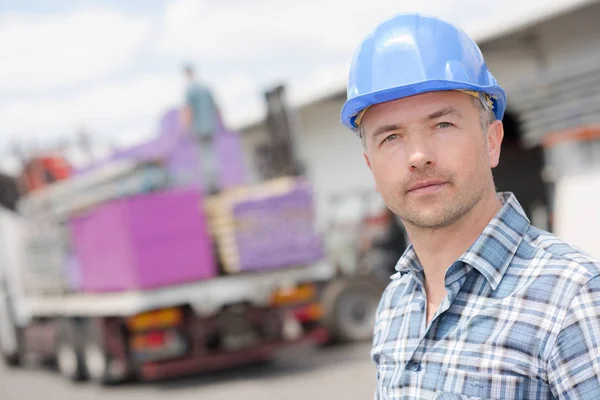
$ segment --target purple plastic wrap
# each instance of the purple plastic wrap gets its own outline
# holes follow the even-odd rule
[[[154,140],[113,153],[110,157],[78,170],[75,174],[81,174],[101,167],[113,161],[130,159],[140,161],[156,160],[160,158],[165,160],[169,174],[178,182],[178,186],[193,187],[201,188],[202,182],[202,173],[198,150],[193,135],[185,131],[180,120],[178,109],[172,109],[165,113],[160,122],[159,136]],[[217,153],[220,189],[225,189],[244,184],[246,179],[243,149],[239,134],[225,128],[220,118],[215,140],[215,148]]]
[[[236,234],[236,240],[239,257],[239,267],[240,271],[270,269],[312,263],[324,257],[324,247],[320,236],[314,230],[314,209],[312,195],[308,188],[299,186],[290,192],[280,195],[242,202],[235,206],[233,212],[237,227]]]
[[[84,216],[78,217],[70,221],[70,227],[73,246],[78,261],[80,280],[79,285],[84,292],[118,291],[155,288],[210,278],[217,276],[217,268],[214,261],[211,242],[206,226],[205,218],[200,207],[201,197],[198,191],[188,189],[138,196],[117,200],[101,206]]]

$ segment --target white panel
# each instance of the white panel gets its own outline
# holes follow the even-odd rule
[[[306,163],[309,177],[314,184],[316,189],[318,216],[318,221],[320,225],[326,222],[328,206],[331,196],[356,190],[374,190],[375,185],[371,173],[366,164],[363,154],[362,144],[355,134],[340,124],[339,119],[340,111],[343,104],[343,100],[331,100],[311,107],[307,107],[302,113],[303,133],[300,138],[301,154]]]
[[[596,258],[600,258],[600,169],[583,174],[566,176],[557,181],[556,189],[555,233],[560,237],[587,252]]]

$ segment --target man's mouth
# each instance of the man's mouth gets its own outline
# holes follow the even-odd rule
[[[409,188],[408,193],[418,194],[422,194],[433,193],[443,188],[448,182],[440,180],[435,180],[423,180],[415,183]]]

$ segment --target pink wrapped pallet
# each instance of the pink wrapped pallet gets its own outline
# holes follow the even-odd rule
[[[84,215],[70,221],[71,238],[79,269],[79,287],[85,292],[121,291],[154,288],[210,278],[217,275],[217,268],[212,252],[212,247],[202,210],[198,206],[201,202],[201,194],[195,190],[180,190],[175,190],[120,199],[103,205]]]

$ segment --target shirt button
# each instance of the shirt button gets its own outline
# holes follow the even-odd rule
[[[413,371],[416,372],[420,371],[421,370],[421,366],[420,362],[410,362],[408,366],[408,369]]]

